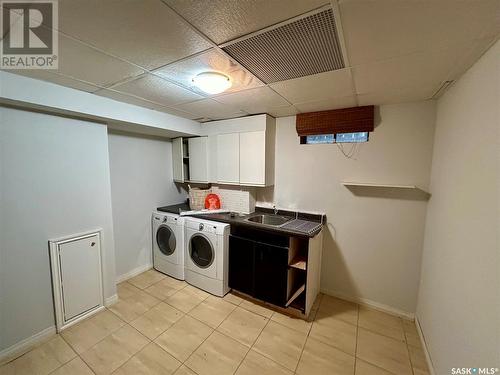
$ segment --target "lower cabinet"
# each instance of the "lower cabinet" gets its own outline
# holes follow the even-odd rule
[[[255,254],[255,261],[254,274],[256,275],[254,283],[255,284],[254,297],[273,304],[284,307],[287,301],[287,280],[288,258],[288,248],[274,246],[260,243],[256,243],[254,248]]]
[[[323,240],[322,231],[313,238],[303,238],[249,227],[241,225],[231,225],[231,234],[229,240],[229,287],[257,299],[283,308],[294,314],[298,313],[308,317],[319,292],[322,245]]]
[[[254,242],[250,240],[245,239],[231,235],[229,239],[229,286],[234,289],[249,295],[254,295]]]
[[[284,307],[287,301],[287,281],[288,259],[288,248],[283,246],[277,246],[263,243],[249,239],[231,235],[229,241],[229,286],[234,289],[264,301],[280,306]]]

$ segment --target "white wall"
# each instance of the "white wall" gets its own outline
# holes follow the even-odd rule
[[[412,196],[405,200],[396,191],[365,189],[361,191],[364,196],[357,196],[341,185],[341,181],[371,182],[386,184],[417,184],[424,188],[428,187],[435,119],[435,102],[428,102],[382,106],[379,113],[380,121],[367,144],[362,144],[355,159],[346,159],[335,145],[300,145],[295,126],[295,117],[277,118],[275,185],[274,189],[260,190],[258,197],[259,203],[275,201],[278,207],[326,212],[328,219],[324,242],[321,288],[327,293],[373,302],[400,313],[415,313],[425,217],[427,203]]]
[[[160,206],[181,203],[186,199],[186,192],[178,190],[177,186],[173,183],[171,141],[164,139],[123,133],[109,132],[109,149],[113,214],[116,254],[116,276],[120,278],[134,271],[152,265],[151,248],[151,215],[153,210]]]
[[[104,275],[105,297],[112,297],[115,293],[114,248],[110,188],[107,131],[105,126],[93,123],[0,107],[0,166],[1,170],[0,227],[0,279],[1,291],[0,350],[7,348],[18,342],[55,325],[49,259],[48,240],[98,228],[103,228]]]
[[[431,179],[431,189],[433,196],[429,203],[426,226],[423,256],[421,284],[419,293],[417,315],[437,374],[450,374],[452,367],[500,367],[500,250],[499,243],[500,183],[500,114],[500,42],[497,42],[438,102],[437,111],[436,134]]]

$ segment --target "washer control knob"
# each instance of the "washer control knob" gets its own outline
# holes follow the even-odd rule
[[[199,229],[201,232],[204,228],[204,225],[205,224],[201,223],[199,225]]]
[[[163,222],[166,222],[167,221],[167,217],[164,217],[163,220]]]

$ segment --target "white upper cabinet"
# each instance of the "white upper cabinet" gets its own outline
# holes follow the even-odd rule
[[[218,179],[217,170],[217,152],[218,144],[217,140],[218,136],[216,135],[211,135],[207,137],[208,139],[208,179],[210,183],[216,183]]]
[[[193,182],[208,182],[208,152],[207,143],[208,137],[196,137],[188,139],[189,161],[189,180]]]
[[[184,182],[183,165],[183,138],[176,138],[172,140],[172,152],[173,174],[173,180],[177,182]]]
[[[275,119],[268,115],[258,115],[210,122],[202,125],[202,137],[195,137],[187,139],[177,138],[172,141],[174,182],[206,182],[226,184],[258,186],[269,186],[274,185],[275,143]]]
[[[261,131],[247,132],[240,133],[239,137],[240,145],[240,155],[239,159],[240,163],[240,184],[249,185],[265,185],[266,181],[265,179],[266,175],[265,170],[266,162],[265,141],[266,135],[264,130]]]
[[[217,182],[222,183],[235,184],[239,184],[239,133],[230,133],[228,134],[221,134],[217,136]]]

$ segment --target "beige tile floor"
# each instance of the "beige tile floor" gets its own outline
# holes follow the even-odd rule
[[[314,308],[311,322],[296,319],[242,299],[232,294],[219,298],[157,272],[150,270],[118,285],[119,301],[109,308],[70,328],[0,368],[0,375],[22,374],[93,375],[115,374],[126,375],[147,374],[214,375],[234,374],[239,375],[316,375],[384,375],[428,375],[425,359],[414,323],[371,309],[321,294]]]

